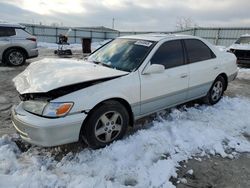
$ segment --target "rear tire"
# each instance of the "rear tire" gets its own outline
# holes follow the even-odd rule
[[[218,76],[214,82],[212,86],[207,94],[204,98],[203,100],[206,104],[213,105],[219,102],[223,95],[226,87],[226,83],[225,79],[221,76]]]
[[[121,139],[125,134],[127,130],[129,122],[129,115],[126,109],[123,105],[116,101],[107,101],[92,111],[87,118],[86,122],[82,125],[82,129],[80,135],[83,141],[84,140],[91,148],[95,149],[104,147],[109,144],[113,142],[115,140]]]
[[[26,56],[24,52],[22,50],[16,49],[10,49],[5,53],[4,58],[5,61],[8,65],[13,66],[20,66],[24,64],[26,60]]]

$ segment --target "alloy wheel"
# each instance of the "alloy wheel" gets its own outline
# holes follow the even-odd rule
[[[212,89],[211,98],[214,102],[215,101],[219,100],[222,94],[223,90],[223,84],[219,79],[214,85]]]
[[[95,126],[95,136],[98,141],[105,143],[111,142],[112,141],[118,136],[122,129],[123,124],[123,120],[121,114],[115,111],[111,111],[104,113],[97,121],[97,122]]]
[[[24,59],[24,57],[22,53],[18,51],[14,51],[10,53],[8,58],[10,63],[13,65],[19,65],[23,63]]]

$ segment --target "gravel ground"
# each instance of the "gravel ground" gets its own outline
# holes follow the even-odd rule
[[[189,187],[200,188],[216,188],[214,187],[222,188],[245,188],[250,187],[250,154],[244,153],[246,154],[240,154],[237,159],[224,159],[218,156],[216,156],[209,158],[198,159],[198,160],[193,159],[182,163],[178,173],[178,178],[173,178],[173,183],[177,184],[177,188],[185,188]],[[11,106],[19,101],[18,94],[15,89],[13,85],[12,80],[17,74],[21,72],[26,68],[28,64],[40,59],[44,57],[53,57],[57,58],[53,53],[53,51],[48,49],[41,49],[39,58],[36,58],[31,60],[27,60],[27,62],[24,66],[15,68],[9,67],[4,67],[0,65],[0,123],[0,136],[7,134],[11,134],[15,132],[11,124],[10,115],[10,110]],[[229,84],[228,89],[225,94],[230,97],[239,96],[250,98],[250,80],[238,79]],[[73,51],[74,55],[74,58],[81,58],[83,57],[80,51]],[[187,174],[187,171],[191,169],[195,172],[192,174]],[[180,178],[184,178],[188,181],[179,181]],[[140,120],[137,124],[141,124],[144,120]],[[250,142],[250,135],[245,135],[249,140]],[[146,121],[150,120],[152,118],[148,118]]]
[[[214,156],[209,158],[197,159],[192,159],[182,164],[179,170],[177,179],[173,179],[173,182],[177,184],[177,188],[239,188],[246,188],[250,187],[250,153],[242,153],[235,159],[225,159],[218,156]],[[230,97],[241,96],[248,98],[250,98],[250,80],[241,79],[237,79],[230,83],[227,90],[224,94]],[[193,170],[194,173],[191,175],[187,173],[189,170]],[[249,141],[250,143],[250,135],[244,135]],[[184,181],[177,182],[181,179],[184,178]]]
[[[233,160],[229,159],[222,159],[221,157],[217,156],[210,158],[205,158],[201,161],[193,159],[189,161],[185,164],[182,165],[186,167],[181,167],[178,174],[180,178],[186,178],[187,182],[180,183],[176,188],[186,188],[190,187],[195,188],[250,188],[250,172],[249,168],[250,164],[250,154],[242,154],[237,158]],[[189,174],[190,170],[193,170],[193,174]]]

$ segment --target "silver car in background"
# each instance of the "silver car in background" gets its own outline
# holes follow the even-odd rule
[[[26,59],[32,58],[38,56],[37,41],[36,37],[32,35],[25,30],[25,27],[18,24],[2,23],[0,23],[0,61],[3,63],[13,66],[19,66],[24,64]]]

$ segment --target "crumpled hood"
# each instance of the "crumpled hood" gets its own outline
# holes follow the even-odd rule
[[[129,73],[128,72],[117,70],[81,60],[63,59],[58,59],[46,58],[39,61],[32,63],[21,73],[13,79],[16,88],[20,94],[31,93],[42,93],[47,92],[54,89],[69,85],[88,81],[101,79],[102,78],[106,78],[125,75]]]
[[[250,50],[250,44],[234,44],[230,46],[229,49],[240,50]]]

